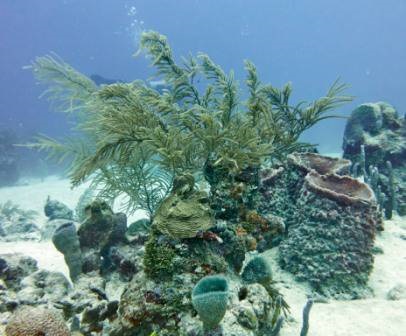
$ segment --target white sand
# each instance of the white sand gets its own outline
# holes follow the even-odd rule
[[[61,202],[67,205],[70,209],[74,210],[80,196],[87,187],[86,183],[74,189],[72,189],[68,180],[66,179],[61,179],[55,176],[51,176],[42,181],[40,180],[36,180],[30,181],[30,184],[4,188],[0,188],[0,203],[3,203],[9,200],[18,205],[25,210],[35,210],[39,215],[37,219],[39,225],[43,224],[46,219],[44,212],[44,206],[48,196]]]
[[[370,285],[374,292],[374,297],[370,299],[350,301],[331,301],[327,303],[315,303],[310,314],[310,323],[309,336],[401,336],[406,335],[406,300],[394,301],[385,300],[387,292],[397,284],[401,282],[406,283],[406,241],[400,237],[406,235],[406,219],[397,217],[393,220],[385,222],[385,231],[378,236],[376,245],[384,249],[384,254],[376,255],[374,269],[370,279]],[[32,209],[38,211],[41,215],[42,220],[46,220],[43,214],[43,206],[48,195],[66,204],[73,209],[85,186],[71,191],[68,181],[55,178],[49,178],[43,182],[39,182],[31,185],[6,188],[0,188],[0,203],[11,200],[25,209]],[[300,332],[302,315],[302,309],[306,301],[306,294],[308,290],[304,284],[295,282],[290,274],[280,270],[276,263],[276,250],[264,253],[272,263],[276,280],[280,282],[281,289],[291,307],[291,320],[285,323],[280,336],[298,336]],[[62,255],[48,242],[20,242],[16,243],[0,243],[0,254],[18,252],[31,256],[37,260],[39,267],[53,271],[60,271],[67,275],[67,269],[64,263]]]

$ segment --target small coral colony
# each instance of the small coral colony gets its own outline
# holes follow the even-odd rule
[[[159,91],[143,80],[98,85],[54,55],[36,58],[31,67],[36,78],[48,87],[45,93],[57,110],[65,112],[75,123],[71,138],[57,140],[43,136],[29,146],[48,151],[50,156],[69,163],[68,174],[74,187],[88,180],[90,185],[80,199],[74,215],[59,202],[47,200],[47,215],[52,223],[46,234],[64,256],[72,282],[58,280],[59,290],[18,302],[19,293],[52,283],[53,274],[42,273],[26,260],[3,260],[9,271],[19,270],[19,276],[11,274],[4,282],[17,293],[15,303],[6,307],[12,314],[6,330],[7,335],[67,335],[71,333],[87,335],[278,335],[290,313],[289,304],[278,289],[271,263],[293,274],[297,280],[307,282],[311,291],[303,312],[302,336],[307,334],[310,308],[315,298],[354,299],[369,296],[368,277],[373,267],[373,248],[376,234],[383,229],[383,217],[390,218],[396,210],[401,216],[406,214],[405,159],[406,147],[406,122],[387,103],[365,104],[356,109],[348,120],[344,138],[344,159],[319,155],[315,146],[300,141],[301,134],[320,121],[334,117],[331,112],[354,99],[344,93],[348,87],[336,80],[322,98],[309,103],[291,104],[292,87],[288,83],[280,89],[262,82],[253,63],[246,61],[246,91],[241,91],[232,72],[226,73],[205,53],[176,62],[166,37],[154,32],[144,32],[141,39],[140,51],[146,54],[164,85]],[[117,196],[126,199],[124,212],[113,213],[112,206]],[[143,209],[148,217],[127,224],[127,215]],[[276,248],[275,260],[264,252]]]

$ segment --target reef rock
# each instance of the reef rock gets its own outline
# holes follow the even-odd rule
[[[0,255],[0,281],[4,284],[0,290],[0,312],[13,311],[19,306],[24,305],[31,305],[35,306],[42,305],[46,306],[50,303],[54,303],[64,298],[70,289],[70,285],[67,279],[60,273],[43,270],[38,270],[36,261],[32,258],[17,254]]]
[[[46,203],[44,207],[44,212],[47,217],[51,220],[56,219],[62,219],[73,220],[73,211],[70,209],[64,204],[56,200],[51,200],[49,196],[48,197]]]
[[[397,190],[396,194],[397,208],[400,215],[406,215],[406,123],[405,118],[400,116],[393,106],[383,102],[362,104],[353,111],[347,123],[344,134],[343,144],[344,158],[350,159],[355,164],[361,165],[361,169],[369,170],[369,167],[376,167],[381,175],[380,187],[384,193],[388,194],[388,176],[387,161],[391,162],[393,168],[394,180]],[[362,145],[364,149],[364,155],[362,152]]]
[[[40,236],[40,230],[35,222],[35,219],[37,215],[36,211],[30,210],[24,210],[19,206],[8,200],[0,205],[0,240],[3,241],[35,240],[39,240]]]
[[[95,273],[85,275],[81,275],[74,287],[66,297],[57,303],[57,307],[63,311],[64,317],[72,323],[72,329],[79,331],[84,335],[92,335],[93,332],[99,333],[105,330],[106,326],[104,322],[107,319],[111,321],[115,319],[118,307],[118,301],[115,299],[110,299],[110,296],[119,297],[123,291],[124,283],[112,279],[109,287],[107,281]]]
[[[367,292],[367,282],[369,274],[373,266],[373,255],[372,251],[376,232],[381,223],[381,216],[378,210],[374,195],[369,186],[348,176],[328,175],[320,175],[313,170],[306,176],[297,205],[297,209],[286,239],[281,243],[279,252],[281,266],[296,275],[298,279],[307,281],[319,292],[323,294],[341,298],[358,298]]]
[[[361,145],[365,145],[366,163],[368,167],[371,164],[383,169],[386,161],[391,161],[394,167],[400,166],[406,164],[406,128],[405,119],[400,117],[394,107],[389,104],[382,102],[374,103],[362,104],[353,111],[347,123],[345,130],[343,143],[344,157],[349,159],[354,162],[357,162],[361,153],[360,150]]]
[[[41,237],[41,231],[35,222],[29,219],[21,218],[15,221],[14,220],[0,219],[0,240],[9,242],[18,241],[39,241]]]
[[[21,282],[21,288],[17,293],[16,297],[19,303],[20,304],[33,305],[46,304],[49,302],[57,302],[65,297],[68,293],[70,289],[70,284],[63,274],[58,272],[52,272],[45,270],[39,270],[24,278]]]
[[[78,233],[81,248],[95,248],[99,250],[103,250],[109,247],[124,241],[127,228],[127,219],[125,214],[121,213],[114,214],[107,202],[102,201],[93,201],[86,209],[87,219],[79,226]]]
[[[203,324],[200,317],[195,312],[193,308],[191,294],[194,287],[198,282],[198,277],[187,273],[181,274],[175,277],[170,281],[163,283],[159,283],[146,278],[142,272],[136,275],[121,297],[118,318],[112,327],[111,336],[150,335],[154,329],[161,335],[203,335]],[[218,329],[212,331],[206,335],[241,336],[255,336],[266,330],[270,330],[270,320],[273,312],[272,310],[273,302],[266,289],[261,284],[250,284],[244,286],[244,295],[239,295],[242,285],[239,281],[228,279],[230,286],[227,297],[227,309]],[[210,307],[210,302],[199,302]],[[212,297],[208,296],[204,300],[209,301]]]
[[[76,230],[76,224],[72,222],[59,222],[60,225],[55,229],[52,239],[55,246],[64,256],[69,269],[72,281],[76,281],[81,273],[88,273],[94,271],[101,271],[103,274],[117,271],[123,279],[131,280],[132,275],[139,269],[136,265],[137,254],[131,252],[133,242],[129,243],[126,238],[127,222],[125,214],[121,213],[113,213],[108,204],[102,201],[94,201],[86,208],[87,216],[85,221]]]
[[[4,255],[0,255],[0,279],[4,281],[8,288],[17,290],[21,289],[21,282],[23,278],[34,272],[38,270],[37,263],[33,258],[21,255],[22,254],[6,254]]]

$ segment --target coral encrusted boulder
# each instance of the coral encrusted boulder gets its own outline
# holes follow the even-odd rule
[[[357,180],[347,176],[329,175],[320,175],[315,170],[306,176],[297,205],[297,210],[287,237],[281,244],[279,252],[281,266],[297,276],[298,280],[308,281],[316,291],[322,294],[339,298],[357,298],[367,293],[367,280],[373,266],[373,258],[372,249],[377,228],[381,225],[381,216],[377,209],[376,201],[373,193],[369,186]]]
[[[344,158],[350,159],[355,164],[360,165],[368,171],[371,167],[375,167],[379,170],[380,176],[379,184],[382,191],[388,196],[390,187],[388,179],[390,174],[387,163],[389,161],[393,170],[393,176],[396,189],[396,209],[400,215],[406,215],[406,121],[404,116],[401,117],[394,107],[384,102],[362,104],[353,111],[346,125],[343,142]],[[362,146],[364,149],[364,155],[362,152]]]
[[[114,245],[125,240],[125,233],[127,229],[127,220],[125,214],[121,213],[114,213],[108,204],[103,201],[95,201],[86,207],[87,219],[81,224],[78,230],[78,234],[81,248],[96,248],[102,250]]]

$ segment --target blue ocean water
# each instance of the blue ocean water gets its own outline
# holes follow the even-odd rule
[[[338,77],[351,85],[350,94],[356,96],[355,101],[340,110],[341,115],[348,115],[355,106],[365,102],[382,100],[391,103],[401,112],[406,111],[406,47],[405,43],[406,21],[406,2],[402,0],[328,0],[134,0],[0,0],[0,72],[1,76],[0,105],[0,123],[28,137],[39,132],[57,136],[67,133],[68,125],[63,115],[54,113],[46,100],[37,98],[45,88],[36,84],[31,72],[22,69],[35,58],[53,51],[83,73],[130,81],[137,78],[146,79],[152,74],[144,57],[133,58],[139,35],[143,30],[153,29],[167,35],[177,57],[202,51],[207,53],[226,70],[233,69],[241,84],[244,80],[243,59],[250,59],[256,64],[263,81],[279,86],[288,81],[293,83],[295,101],[311,100],[323,95],[331,83]],[[340,151],[345,120],[337,119],[324,122],[305,134],[305,140],[320,144],[320,150],[326,152]]]

